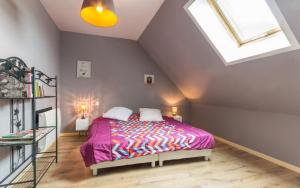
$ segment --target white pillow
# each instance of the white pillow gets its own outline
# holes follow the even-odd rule
[[[129,117],[132,115],[133,111],[127,108],[123,107],[114,107],[107,111],[108,112],[103,113],[103,117],[106,118],[114,119],[124,121],[128,121]]]
[[[161,113],[160,109],[155,109],[145,108],[141,108],[139,109],[140,113],[140,121],[164,121]]]

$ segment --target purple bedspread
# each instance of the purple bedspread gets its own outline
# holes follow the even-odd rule
[[[80,150],[86,166],[90,166],[101,162],[114,160],[125,159],[170,151],[183,150],[191,150],[212,149],[215,143],[213,136],[209,133],[200,129],[191,126],[187,124],[176,121],[171,118],[165,117],[163,122],[139,122],[136,114],[127,122],[102,118],[95,119],[90,127],[88,140],[82,145]]]

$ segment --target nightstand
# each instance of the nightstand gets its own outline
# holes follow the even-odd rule
[[[174,116],[173,115],[173,119],[177,121],[182,122],[182,116],[178,115]]]
[[[80,132],[79,133],[80,136],[82,132],[86,132],[88,130],[89,126],[89,120],[90,119],[86,118],[83,119],[80,118],[76,120],[76,131]]]

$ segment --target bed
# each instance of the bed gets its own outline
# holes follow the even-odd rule
[[[198,157],[204,157],[205,160],[208,160],[215,143],[213,137],[210,133],[175,120],[169,117],[164,117],[164,121],[158,122],[143,122],[139,121],[139,114],[132,114],[128,121],[120,121],[101,117],[94,120],[90,127],[87,141],[81,146],[80,151],[86,166],[92,170],[93,175],[97,175],[99,169],[120,166],[144,163],[151,163],[151,167],[155,167],[157,161],[159,161],[159,166],[163,166],[163,162],[168,160]]]

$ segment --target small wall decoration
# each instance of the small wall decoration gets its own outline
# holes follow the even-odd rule
[[[91,62],[89,61],[78,61],[77,64],[77,78],[91,78]]]
[[[144,81],[145,85],[150,85],[154,84],[155,80],[155,79],[154,75],[146,74],[144,76]]]

